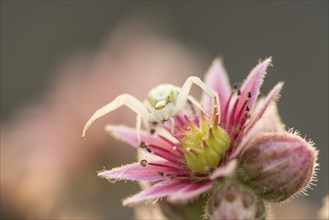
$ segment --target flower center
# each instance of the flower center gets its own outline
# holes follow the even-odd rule
[[[225,154],[229,147],[231,139],[227,132],[219,125],[218,121],[218,117],[216,116],[211,119],[202,114],[199,126],[192,123],[189,124],[189,128],[182,133],[184,137],[182,141],[182,145],[184,148],[184,153],[187,164],[190,170],[197,172],[207,172],[214,168],[218,167],[219,163],[221,159]]]

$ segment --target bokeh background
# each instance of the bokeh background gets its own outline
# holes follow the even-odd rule
[[[309,196],[294,200],[289,204],[274,208],[275,218],[315,219],[322,204],[322,199],[328,192],[328,1],[213,1],[209,2],[157,1],[153,2],[115,1],[1,1],[1,219],[129,219],[133,217],[133,210],[121,206],[121,199],[138,191],[138,185],[134,183],[121,183],[111,184],[96,176],[96,171],[135,161],[137,152],[106,134],[103,128],[107,122],[134,125],[135,114],[123,108],[99,120],[91,129],[86,140],[81,142],[80,136],[83,125],[92,113],[120,93],[128,92],[143,100],[151,88],[157,84],[167,82],[181,85],[188,75],[197,75],[202,77],[213,59],[218,56],[222,57],[232,82],[241,82],[252,67],[260,60],[272,55],[274,66],[269,69],[262,91],[264,95],[279,81],[284,81],[285,85],[279,104],[279,109],[282,119],[288,128],[294,127],[304,136],[313,140],[320,151],[319,158],[320,168],[317,185],[308,191]],[[197,96],[201,93],[195,90]]]

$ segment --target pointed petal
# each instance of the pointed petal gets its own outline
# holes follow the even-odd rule
[[[235,151],[231,156],[231,159],[235,157],[239,154],[246,144],[256,136],[264,132],[271,132],[283,130],[283,126],[280,119],[275,105],[271,108],[270,107],[272,103],[273,105],[278,98],[281,91],[284,83],[279,82],[270,92],[264,100],[260,103],[251,119],[248,123],[244,132],[244,136],[242,140]],[[265,118],[261,118],[264,114],[268,116]]]
[[[282,122],[278,113],[277,107],[275,102],[271,102],[263,115],[248,132],[249,133],[245,134],[241,142],[238,147],[239,150],[240,146],[243,150],[243,146],[247,144],[252,140],[263,133],[272,132],[280,132],[284,131],[284,125]],[[262,107],[265,100],[260,100],[260,104]],[[256,109],[256,113],[260,108],[260,107]],[[239,152],[234,152],[237,153]]]
[[[263,79],[266,73],[266,71],[269,65],[271,65],[272,59],[268,58],[262,62],[255,67],[250,73],[247,78],[244,82],[240,89],[241,93],[239,104],[237,109],[240,109],[244,103],[247,97],[249,97],[248,101],[247,106],[251,109],[257,98],[259,94],[259,91],[263,81]]]
[[[205,83],[211,87],[213,89],[219,94],[220,102],[221,107],[225,106],[226,103],[231,93],[231,88],[228,76],[224,67],[221,59],[217,58],[218,59],[215,59],[210,67],[207,72],[205,78]],[[207,113],[211,113],[211,101],[210,97],[206,94],[203,94],[201,103],[203,104],[205,109]]]
[[[273,103],[270,103],[267,109],[264,113],[260,120],[257,121],[254,127],[252,127],[247,135],[248,135],[254,131],[255,133],[257,132],[258,134],[261,129],[264,132],[279,132],[284,131],[285,127],[279,115],[278,110],[277,103],[275,102],[271,102]]]
[[[211,180],[214,180],[220,177],[226,177],[231,176],[234,172],[237,166],[237,160],[232,160],[224,166],[218,168],[214,171],[210,177]]]
[[[172,168],[156,166],[143,166],[139,163],[134,163],[132,164],[126,165],[106,171],[102,171],[98,173],[98,176],[111,180],[126,180],[147,181],[155,181],[162,180],[170,178],[170,177],[162,175],[167,172],[175,172],[178,170]],[[162,162],[156,162],[156,163],[165,165],[168,163]]]
[[[209,190],[213,185],[212,181],[206,180],[208,181],[197,182],[193,182],[185,186],[185,187],[178,191],[174,194],[168,197],[169,201],[174,202],[186,202],[191,199]]]
[[[119,126],[107,125],[105,129],[105,130],[109,132],[115,137],[128,143],[134,147],[139,147],[139,144],[137,138],[136,130],[137,129],[124,126]],[[152,145],[161,146],[168,148],[172,148],[173,147],[169,145],[169,143],[163,140],[157,136],[149,133],[145,131],[141,131],[141,141]]]
[[[279,95],[282,89],[284,84],[283,82],[279,82],[270,92],[265,99],[263,103],[259,106],[257,110],[248,123],[246,127],[246,129],[245,133],[248,133],[250,130],[255,124],[263,115],[264,113],[271,103],[277,101],[279,97]]]
[[[147,151],[156,155],[164,159],[172,162],[177,164],[184,165],[185,161],[184,154],[180,151],[176,149],[180,146],[172,146],[169,141],[156,135],[150,134],[142,130],[140,134],[141,136],[141,140],[144,145],[140,145],[140,149]],[[127,142],[136,148],[138,146],[138,142],[135,128],[131,128],[124,126],[119,126],[107,125],[106,130],[112,133],[112,135],[122,140]]]
[[[162,197],[168,196],[173,194],[179,190],[187,186],[188,182],[184,182],[176,180],[166,180],[160,182],[133,196],[128,198],[123,201],[123,205],[132,205],[141,202],[149,201],[150,200],[154,200],[158,199]]]

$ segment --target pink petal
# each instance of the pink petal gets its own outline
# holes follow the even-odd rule
[[[183,130],[187,129],[188,126],[190,126],[190,122],[191,123],[195,125],[199,125],[199,119],[197,115],[196,114],[195,109],[196,107],[194,105],[192,109],[187,108],[192,106],[188,105],[186,107],[176,115],[173,118],[175,122],[174,131],[175,136],[177,134],[181,134],[181,130],[183,129]],[[166,128],[168,132],[171,132],[172,121],[170,120],[169,120],[164,123],[164,127]]]
[[[176,149],[181,146],[173,146],[171,142],[167,141],[163,138],[158,137],[160,136],[150,134],[150,133],[141,130],[141,141],[145,143],[146,146],[141,149],[148,150],[151,154],[151,152],[156,155],[167,160],[181,165],[185,164],[185,159],[183,153]],[[136,129],[123,126],[119,126],[107,125],[106,130],[112,133],[112,135],[122,140],[127,142],[134,147],[138,147],[138,142],[137,138]]]
[[[240,89],[241,93],[241,98],[237,107],[239,107],[236,109],[240,109],[244,103],[244,102],[249,95],[248,95],[250,92],[251,96],[248,101],[247,106],[251,109],[256,100],[258,96],[259,92],[261,86],[268,67],[271,63],[272,62],[271,58],[268,58],[262,62],[255,67],[250,73],[247,78],[244,82]]]
[[[105,129],[107,131],[111,133],[111,134],[119,139],[124,141],[128,143],[134,147],[139,147],[139,143],[138,143],[136,130],[137,129],[124,126],[121,126],[107,125]],[[160,138],[156,135],[153,135],[145,131],[141,131],[141,141],[142,141],[151,145],[161,146],[167,148],[172,148],[172,146],[167,142]]]
[[[175,193],[168,198],[171,202],[186,202],[191,199],[209,190],[213,185],[212,181],[206,180],[208,181],[197,182],[193,182],[186,185],[186,186]]]
[[[157,166],[150,166],[146,165],[144,168],[140,163],[135,163],[127,165],[126,165],[106,171],[98,172],[98,176],[111,180],[122,180],[120,179],[126,180],[147,181],[155,181],[162,180],[170,178],[170,177],[162,175],[167,172],[177,172],[177,170],[172,168],[164,167],[168,163],[162,162],[156,162],[156,163],[165,165],[163,167]]]
[[[166,160],[174,163],[179,165],[183,165],[183,167],[186,163],[185,159],[182,153],[177,151],[172,148],[169,150],[167,150],[162,147],[153,145],[149,145],[148,148],[149,152],[162,158]]]
[[[220,177],[226,177],[231,176],[234,172],[237,166],[237,160],[232,160],[224,166],[218,168],[214,171],[210,177],[211,180],[214,180]]]
[[[272,110],[269,115],[270,118],[265,118],[264,120],[260,121],[260,120],[266,111],[267,109],[271,110],[269,108],[270,104],[275,103],[276,99],[278,99],[279,94],[282,89],[284,83],[280,82],[272,89],[263,102],[260,103],[251,119],[248,123],[245,131],[244,132],[244,136],[242,140],[235,151],[232,155],[231,158],[235,157],[239,154],[246,144],[256,136],[264,132],[275,131],[280,130],[282,125],[281,126],[280,120],[275,107]],[[258,126],[258,123],[268,123],[266,124],[262,124]],[[280,123],[279,125],[277,124]]]
[[[253,132],[254,134],[258,133],[258,135],[260,131],[265,132],[280,132],[284,130],[284,125],[279,115],[277,106],[276,102],[271,102],[268,107],[261,118],[261,119],[256,122],[255,126],[252,127],[247,135],[248,135]]]
[[[257,110],[248,123],[246,127],[245,134],[249,132],[250,130],[255,124],[263,115],[266,110],[273,101],[277,101],[279,94],[282,89],[284,83],[283,82],[279,82],[270,92],[265,99],[265,100],[262,104]]]
[[[272,132],[280,132],[284,130],[284,125],[281,120],[277,110],[277,107],[275,102],[271,102],[273,103],[270,103],[260,120],[257,121],[253,127],[249,130],[247,134],[244,134],[243,138],[238,148],[242,147],[247,144],[252,140],[263,133]],[[259,103],[256,107],[256,113],[263,105],[265,101],[264,99],[257,102]]]
[[[132,205],[135,203],[144,202],[150,200],[154,200],[158,199],[162,197],[168,196],[173,194],[179,190],[187,186],[189,182],[184,182],[176,180],[165,180],[160,182],[133,196],[128,198],[123,201],[123,205]]]
[[[224,107],[231,93],[231,88],[230,84],[229,79],[222,63],[221,59],[217,58],[213,62],[206,74],[205,79],[205,83],[218,92],[220,100],[220,103],[221,107]],[[207,113],[211,113],[211,100],[208,94],[203,94],[201,103],[203,104],[205,109]]]

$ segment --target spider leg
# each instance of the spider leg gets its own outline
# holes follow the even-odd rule
[[[175,119],[172,117],[170,118],[171,124],[170,128],[171,126],[171,134],[174,134],[175,123]]]
[[[154,119],[154,118],[148,111],[144,105],[139,100],[132,96],[128,94],[122,94],[118,96],[114,99],[114,100],[101,108],[95,112],[87,122],[85,126],[84,127],[82,134],[82,138],[84,138],[87,130],[91,126],[94,121],[108,113],[112,112],[113,111],[122,106],[126,106],[138,114],[137,118],[137,126],[141,126],[141,119],[143,119],[145,125],[149,121],[155,120]],[[140,132],[140,128],[141,127],[137,128],[137,132]],[[140,118],[139,120],[138,118],[139,116]]]
[[[144,123],[144,125],[145,129],[151,132],[151,130],[154,130],[155,132],[155,128],[156,126],[155,125],[159,122],[155,119],[150,122],[155,122],[151,124],[151,127],[149,123]],[[144,106],[148,109],[149,112],[152,112],[154,108],[151,106],[148,100],[144,100],[143,102]]]
[[[198,101],[193,97],[189,95],[187,98],[191,103],[197,107],[204,113],[206,113],[200,102]]]
[[[143,103],[145,107],[150,111],[148,112],[151,112],[153,108],[150,104],[149,101],[145,100],[144,99]]]
[[[187,96],[187,100],[189,100],[189,101],[203,112],[205,113],[205,112],[204,108],[203,108],[201,103],[192,96],[190,95]],[[175,87],[176,91],[177,89],[177,94],[179,94],[181,89],[180,87]]]
[[[177,99],[175,107],[175,112],[176,114],[183,109],[185,105],[189,95],[189,93],[193,84],[197,85],[198,86],[206,93],[212,98],[212,114],[210,115],[214,116],[214,108],[216,103],[219,112],[220,112],[219,97],[217,93],[200,79],[200,78],[194,76],[190,76],[185,82],[181,88],[179,93]]]
[[[141,126],[142,120],[142,116],[139,114],[137,114],[136,119],[136,127],[137,141],[139,145],[141,143],[140,136]]]

